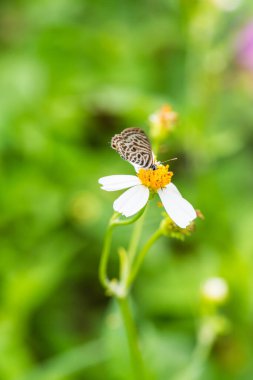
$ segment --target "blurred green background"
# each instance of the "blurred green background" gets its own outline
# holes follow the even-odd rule
[[[252,176],[253,121],[253,30],[246,26],[253,23],[253,4],[251,0],[154,0],[142,1],[29,0],[9,1],[1,1],[0,30],[0,151],[1,252],[0,259],[1,283],[0,330],[0,380],[66,380],[131,379],[131,374],[127,346],[117,307],[104,293],[98,281],[97,271],[105,229],[112,212],[112,203],[119,193],[102,192],[97,182],[99,177],[114,174],[133,173],[133,169],[110,148],[110,137],[127,127],[138,126],[148,131],[148,116],[167,102],[180,114],[179,125],[163,147],[160,159],[179,158],[170,164],[174,173],[174,182],[189,201],[205,215],[205,221],[198,220],[195,233],[183,242],[162,238],[150,251],[133,290],[133,305],[143,348],[144,357],[153,379],[167,380],[188,363],[195,345],[200,307],[200,286],[208,277],[221,276],[228,282],[230,296],[222,311],[231,328],[215,342],[200,379],[253,379],[253,285],[252,278],[253,256]],[[160,211],[153,204],[145,221],[143,241],[157,228],[161,219]],[[112,272],[117,268],[116,247],[128,243],[131,226],[115,232]]]

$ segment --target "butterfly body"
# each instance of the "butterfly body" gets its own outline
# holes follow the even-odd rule
[[[121,133],[114,136],[111,141],[111,147],[116,150],[123,159],[128,161],[133,164],[143,168],[156,170],[156,167],[150,142],[148,138],[143,130],[139,128],[126,128]]]

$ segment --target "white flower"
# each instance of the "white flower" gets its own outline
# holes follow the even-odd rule
[[[213,277],[215,278],[210,278],[203,284],[202,289],[202,295],[207,299],[210,301],[217,303],[221,303],[225,301],[227,299],[229,291],[228,288],[227,282],[222,278],[218,277]]]
[[[142,209],[148,202],[150,191],[157,192],[166,211],[172,220],[181,228],[185,228],[197,217],[196,212],[190,203],[182,197],[175,185],[171,183],[172,172],[168,171],[168,165],[164,166],[159,163],[156,170],[140,168],[137,172],[137,176],[131,175],[113,175],[100,178],[99,183],[102,189],[108,191],[115,191],[124,189],[128,189],[119,197],[115,200],[113,206],[114,210],[128,217],[132,216]]]

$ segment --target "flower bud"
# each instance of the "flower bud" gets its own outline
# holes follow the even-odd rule
[[[162,221],[160,225],[161,230],[164,235],[169,237],[181,240],[184,240],[186,236],[190,236],[193,231],[195,227],[195,223],[193,221],[185,228],[181,228],[174,223],[172,219],[168,216],[166,216]]]
[[[220,304],[224,304],[228,297],[229,292],[227,283],[223,278],[215,277],[214,278],[210,278],[204,283],[202,287],[201,292],[203,299],[209,303],[218,305]]]
[[[160,140],[164,140],[172,130],[174,127],[177,120],[177,113],[175,113],[170,105],[164,105],[158,111],[153,114],[151,114],[149,118],[150,124],[150,132],[151,138]]]

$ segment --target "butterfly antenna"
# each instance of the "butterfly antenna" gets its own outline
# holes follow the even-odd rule
[[[179,158],[174,157],[176,158],[172,158],[165,161],[162,161],[163,164],[167,162],[176,160]]]

